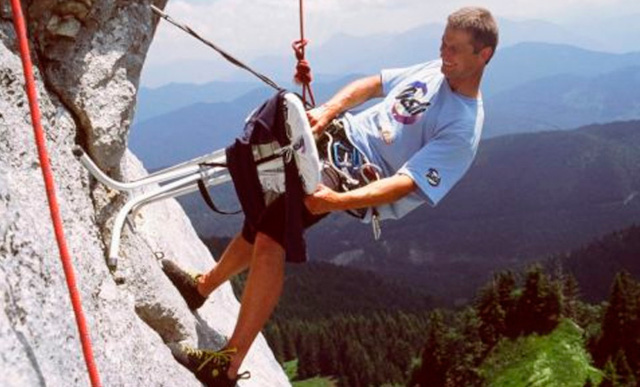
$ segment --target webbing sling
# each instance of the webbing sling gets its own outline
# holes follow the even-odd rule
[[[200,193],[203,199],[208,206],[215,212],[224,215],[232,215],[237,214],[242,212],[241,210],[231,211],[225,211],[218,209],[210,195],[203,181],[204,180],[198,180],[197,184]]]
[[[241,210],[231,211],[225,211],[218,209],[208,191],[203,179],[201,179],[196,182],[201,195],[206,204],[215,212],[224,215],[233,215],[242,212]],[[201,167],[216,167],[227,168],[227,164],[221,163],[202,163],[198,165]]]

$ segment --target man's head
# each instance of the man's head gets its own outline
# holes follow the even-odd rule
[[[465,7],[449,15],[440,50],[443,62],[442,71],[450,80],[481,75],[486,64],[488,64],[494,53],[498,42],[498,29],[496,21],[488,10],[478,7]]]

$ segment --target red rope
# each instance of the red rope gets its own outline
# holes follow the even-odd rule
[[[307,92],[311,100],[311,106],[315,106],[315,101],[311,87],[311,83],[313,79],[310,64],[305,58],[305,47],[308,42],[304,37],[304,15],[303,0],[299,0],[300,20],[300,40],[293,42],[292,47],[295,53],[296,58],[297,58],[296,73],[294,77],[295,82],[302,85],[303,96],[303,100],[308,106],[307,99]]]
[[[13,12],[14,25],[19,45],[22,60],[31,115],[39,158],[44,179],[51,217],[69,292],[81,340],[85,360],[89,373],[91,383],[93,387],[101,386],[93,355],[91,343],[81,303],[80,296],[77,290],[74,272],[66,243],[58,204],[56,199],[54,182],[46,146],[44,133],[42,128],[36,90],[25,25],[20,0],[12,0],[11,4]]]

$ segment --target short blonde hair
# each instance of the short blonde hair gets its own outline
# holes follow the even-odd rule
[[[487,9],[480,7],[464,7],[449,15],[447,21],[447,26],[456,29],[464,30],[469,33],[472,37],[474,49],[476,53],[485,47],[492,47],[492,57],[495,52],[498,42],[498,28],[497,23],[492,14]]]

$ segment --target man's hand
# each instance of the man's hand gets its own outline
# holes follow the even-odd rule
[[[331,121],[333,119],[332,115],[328,111],[326,105],[322,105],[318,107],[310,110],[306,112],[311,128],[312,132],[317,139],[320,136],[326,127]]]
[[[340,193],[334,191],[323,184],[319,184],[318,189],[313,193],[307,196],[304,200],[305,204],[310,213],[317,215],[341,209],[339,205],[340,203]]]
[[[363,103],[374,97],[383,97],[383,91],[380,75],[375,75],[356,80],[352,82],[337,93],[328,101],[319,107],[307,111],[307,115],[313,134],[317,138],[321,135],[328,124],[336,117],[342,113]]]
[[[351,191],[343,192],[337,192],[321,184],[315,192],[304,199],[305,204],[308,210],[313,214],[320,214],[333,211],[373,207],[394,202],[414,191],[417,187],[413,180],[409,176],[402,174],[396,174],[396,175],[378,180],[367,185]]]

